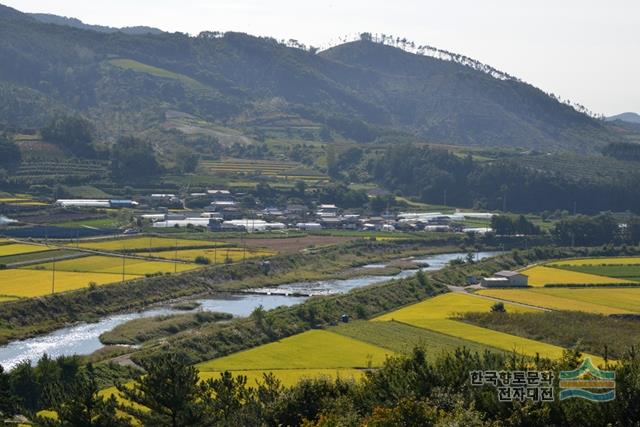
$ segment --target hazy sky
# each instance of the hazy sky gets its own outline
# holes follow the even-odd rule
[[[87,23],[114,26],[148,25],[171,31],[179,31],[194,34],[204,30],[239,31],[288,39],[294,38],[308,45],[325,46],[335,42],[342,36],[365,32],[392,34],[472,57],[518,77],[543,89],[582,104],[596,112],[609,115],[625,111],[640,112],[640,0],[519,0],[421,0],[315,0],[104,0],[99,2],[83,0],[0,0],[0,2],[26,12],[44,12],[76,17]]]

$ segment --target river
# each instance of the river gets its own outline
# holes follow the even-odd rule
[[[22,360],[36,360],[46,353],[53,357],[76,354],[87,355],[103,347],[99,339],[99,335],[133,319],[186,312],[174,310],[168,307],[156,307],[141,311],[107,316],[94,323],[81,323],[32,338],[12,342],[0,348],[0,364],[6,369],[11,369]],[[267,310],[282,306],[291,306],[305,301],[308,297],[289,295],[297,293],[316,295],[343,293],[356,288],[383,282],[393,279],[408,277],[416,273],[419,269],[407,269],[394,276],[380,276],[370,275],[349,279],[294,283],[277,287],[256,289],[256,294],[242,293],[195,299],[201,306],[195,310],[226,312],[238,317],[248,316],[255,308],[261,305]],[[424,271],[436,271],[447,265],[451,260],[466,256],[465,252],[434,255],[412,259],[418,265],[429,265],[420,269]],[[478,260],[497,255],[500,252],[481,252],[476,255]],[[367,268],[383,268],[385,264],[370,264]]]

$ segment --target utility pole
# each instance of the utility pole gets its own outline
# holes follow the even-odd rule
[[[55,256],[53,260],[52,271],[52,292],[50,293],[54,294],[55,292],[55,281],[56,265],[56,261]]]
[[[174,273],[177,273],[177,269],[178,251],[178,240],[176,237],[175,242],[175,250],[174,267]]]

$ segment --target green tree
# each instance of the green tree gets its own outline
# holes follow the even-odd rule
[[[131,402],[149,409],[148,411],[125,405],[121,406],[123,410],[139,420],[144,426],[165,427],[189,427],[199,425],[204,417],[202,405],[198,402],[202,391],[198,384],[198,371],[192,366],[187,365],[182,358],[174,354],[167,354],[149,362],[144,366],[147,373],[137,378],[135,387],[118,384],[117,388],[122,393],[123,397]]]
[[[7,373],[5,373],[3,368],[0,364],[0,417],[7,417],[16,414],[18,406],[18,398],[13,394],[11,390],[10,377]]]
[[[57,427],[123,427],[131,425],[128,420],[118,416],[116,411],[118,405],[114,396],[105,399],[99,395],[100,388],[96,379],[96,373],[91,363],[86,366],[86,372],[76,376],[73,386],[70,391],[60,403],[55,406],[58,419],[41,418],[40,423],[46,426]]]
[[[0,137],[0,168],[5,168],[10,169],[19,165],[22,159],[20,150],[18,146],[12,142],[1,136]]]
[[[158,173],[159,167],[151,144],[133,137],[123,137],[112,147],[111,156],[111,170],[114,177],[119,180],[148,178]]]
[[[56,117],[45,127],[40,131],[43,139],[61,146],[69,150],[76,155],[86,157],[92,157],[96,154],[93,145],[95,130],[94,125],[86,119],[77,115],[62,115]]]

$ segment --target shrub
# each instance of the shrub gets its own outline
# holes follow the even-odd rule
[[[211,264],[211,260],[208,258],[204,256],[197,256],[195,259],[195,263],[201,265],[207,265]]]

